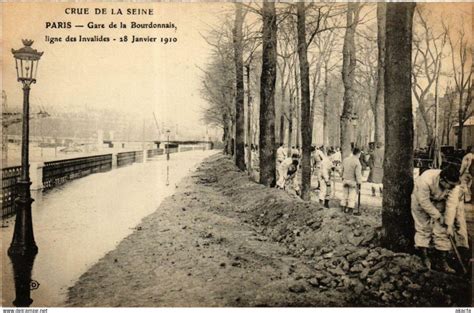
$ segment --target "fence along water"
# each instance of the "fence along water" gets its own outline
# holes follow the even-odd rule
[[[106,155],[101,155],[63,160],[49,162],[45,162],[43,170],[43,185],[45,190],[49,189],[73,179],[85,176],[91,174],[110,170],[112,167],[112,154],[104,154]]]
[[[16,166],[14,167],[8,167],[2,169],[2,192],[1,196],[2,208],[2,217],[12,215],[15,213],[15,208],[14,204],[17,193],[17,182],[20,176],[21,166]]]
[[[71,180],[89,175],[90,174],[108,171],[112,169],[115,160],[118,168],[135,163],[140,163],[144,161],[144,153],[150,159],[156,156],[163,155],[167,153],[166,149],[153,149],[144,151],[143,150],[135,151],[122,152],[115,154],[107,154],[45,162],[42,171],[42,178],[43,190],[47,190]],[[10,216],[15,214],[15,199],[17,196],[17,182],[19,178],[21,170],[21,166],[2,168],[2,192],[0,197],[2,218]],[[169,154],[174,153],[195,150],[196,147],[169,147]],[[199,145],[199,149],[206,149]]]

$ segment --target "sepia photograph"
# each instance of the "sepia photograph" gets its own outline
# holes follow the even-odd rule
[[[474,234],[474,205],[473,3],[468,2],[222,1],[44,1],[7,1],[0,3],[2,108],[1,291],[3,313],[43,313],[76,308],[154,309],[173,308],[260,308],[419,309],[442,308],[449,312],[470,313],[472,306],[472,242]]]

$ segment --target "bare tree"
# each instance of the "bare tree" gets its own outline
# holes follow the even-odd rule
[[[442,111],[442,117],[443,125],[441,137],[442,139],[442,144],[450,145],[450,134],[455,121],[455,118],[457,113],[455,109],[455,105],[456,91],[452,89],[452,88],[448,86],[445,91],[445,95],[440,102],[440,106]]]
[[[275,92],[276,74],[277,52],[277,29],[275,3],[273,2],[264,1],[262,9],[263,26],[262,31],[262,68],[260,94],[260,128],[259,144],[260,160],[260,183],[267,186],[274,186],[276,173],[275,172],[276,161],[275,156]]]
[[[201,96],[207,101],[209,106],[203,110],[203,121],[210,125],[223,128],[224,153],[230,154],[231,150],[232,127],[233,113],[233,107],[232,107],[234,95],[234,81],[228,74],[233,72],[226,68],[228,63],[220,63],[218,58],[216,59],[219,63],[213,64],[204,73],[201,85]]]
[[[301,82],[301,104],[302,140],[302,179],[301,198],[304,200],[310,200],[311,174],[311,151],[312,131],[310,113],[310,99],[309,76],[309,64],[307,58],[306,26],[306,21],[305,2],[298,2],[296,6],[297,8],[297,26],[298,48]]]
[[[463,132],[464,124],[474,112],[471,106],[472,102],[472,94],[473,90],[472,83],[473,64],[472,57],[472,47],[469,46],[464,27],[464,22],[462,22],[461,27],[457,34],[458,40],[453,39],[453,35],[451,32],[448,36],[449,45],[451,49],[451,54],[452,66],[456,92],[458,97],[458,125],[459,125],[456,145],[458,149],[461,149],[463,145]],[[446,27],[444,27],[445,31],[449,33]]]
[[[243,56],[243,24],[244,20],[242,4],[237,2],[235,4],[235,18],[233,32],[234,54],[234,59],[236,79],[235,108],[235,161],[237,166],[241,171],[245,170],[245,116],[244,97]]]
[[[301,122],[301,127],[297,127],[298,131],[301,130],[302,138],[302,183],[301,196],[303,200],[310,200],[311,174],[311,161],[310,163],[313,127],[316,101],[317,89],[321,76],[321,65],[327,62],[329,48],[328,47],[332,40],[331,39],[332,32],[329,32],[329,38],[325,41],[323,47],[320,36],[323,32],[332,31],[338,25],[330,25],[329,19],[340,14],[340,10],[335,10],[333,5],[317,5],[311,4],[307,5],[302,2],[296,3],[297,15],[297,29],[298,49],[301,95],[301,112],[300,116]],[[313,79],[313,98],[311,101],[310,84],[310,66],[308,60],[308,48],[316,37],[323,53],[314,63],[316,64]],[[307,21],[307,16],[313,16],[313,20]]]
[[[420,32],[416,32],[413,39],[414,51],[414,55],[412,71],[413,82],[412,87],[414,96],[417,101],[420,113],[425,125],[427,133],[427,142],[430,146],[433,143],[435,132],[433,125],[436,124],[433,117],[434,113],[430,114],[430,108],[436,108],[431,105],[429,97],[433,90],[434,86],[436,90],[438,80],[441,73],[441,69],[443,54],[443,49],[446,43],[447,35],[446,31],[436,34],[426,21],[424,14],[418,7],[415,11],[418,24],[420,27]]]
[[[229,154],[233,151],[232,142],[235,117],[235,106],[233,105],[235,100],[235,77],[235,68],[233,65],[233,51],[231,33],[232,26],[226,22],[220,27],[210,30],[208,35],[202,38],[212,47],[212,62],[207,65],[206,69],[201,69],[204,75],[201,84],[201,96],[207,101],[209,106],[203,109],[203,115],[202,119],[209,124],[222,127],[223,131],[224,153]]]
[[[372,128],[376,129],[377,95],[377,83],[378,79],[377,74],[378,69],[377,66],[377,38],[375,37],[376,31],[372,29],[365,31],[358,31],[359,39],[357,43],[358,60],[358,65],[356,68],[356,74],[354,79],[355,85],[354,91],[356,95],[354,103],[355,106],[353,110],[357,115],[360,120],[367,121],[366,123],[361,123],[354,135],[357,146],[361,146],[363,144],[367,144],[367,137],[370,135]]]
[[[329,85],[329,78],[330,74],[339,64],[340,59],[334,55],[334,51],[336,50],[336,40],[337,38],[335,30],[329,30],[314,37],[314,47],[311,52],[313,55],[313,59],[310,63],[310,73],[312,84],[312,92],[310,120],[310,124],[313,128],[315,126],[314,119],[317,114],[322,115],[323,133],[323,144],[327,147],[329,134],[328,130],[329,110],[329,99],[328,95]],[[319,98],[322,98],[320,107],[317,104]],[[322,87],[320,84],[321,80],[323,80]]]
[[[345,6],[340,4],[318,4],[310,3],[306,8],[306,13],[308,40],[308,55],[312,56],[309,67],[310,67],[311,93],[310,128],[313,129],[315,125],[314,120],[316,115],[322,115],[323,129],[323,142],[327,143],[327,128],[328,98],[327,87],[329,83],[327,80],[330,72],[334,69],[339,61],[339,57],[332,57],[335,50],[337,29],[342,29],[346,27],[341,22],[345,12]],[[324,82],[324,87],[320,85],[322,79]],[[318,100],[322,97],[321,101]]]
[[[377,79],[376,84],[377,84],[374,115],[375,129],[375,133],[374,137],[376,142],[384,142],[384,73],[384,64],[385,46],[385,42],[386,4],[383,2],[377,2],[377,41],[378,51],[377,74]]]
[[[288,126],[288,144],[290,149],[291,147],[293,129],[293,119],[295,111],[294,100],[294,77],[293,79],[294,70],[297,64],[297,59],[296,55],[297,45],[295,37],[294,27],[295,23],[293,15],[289,15],[279,24],[278,33],[279,38],[278,41],[278,80],[280,84],[281,98],[281,108],[280,106],[281,115],[280,119],[284,118],[287,122]],[[284,142],[284,122],[281,122],[280,129],[280,142]]]
[[[384,103],[385,117],[385,147],[383,184],[384,188],[382,210],[382,243],[386,248],[396,251],[409,251],[413,249],[413,220],[411,216],[411,195],[413,188],[413,125],[411,93],[412,27],[415,3],[387,3],[386,18],[385,75],[384,81],[385,85]]]
[[[351,148],[350,144],[352,136],[352,130],[351,123],[354,105],[354,88],[353,88],[356,65],[355,33],[359,17],[360,8],[358,3],[348,3],[348,7],[346,19],[347,26],[344,39],[343,54],[343,59],[342,78],[344,85],[344,104],[341,119],[341,147],[342,155],[345,159],[351,152]]]

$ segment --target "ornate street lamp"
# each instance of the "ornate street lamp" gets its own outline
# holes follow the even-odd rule
[[[39,61],[43,53],[32,48],[33,40],[22,40],[24,47],[17,50],[11,49],[16,62],[17,80],[23,84],[23,114],[22,137],[21,164],[21,174],[17,184],[18,188],[18,197],[15,201],[16,205],[16,218],[13,238],[10,246],[8,252],[13,264],[16,293],[16,298],[12,303],[17,306],[28,306],[33,302],[30,296],[31,271],[34,259],[38,251],[34,238],[31,210],[31,204],[34,200],[31,198],[30,187],[31,183],[29,175],[29,94],[31,84],[36,83],[36,77]]]

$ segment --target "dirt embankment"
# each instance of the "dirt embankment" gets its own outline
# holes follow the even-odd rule
[[[116,249],[110,252],[82,276],[69,292],[68,305],[73,306],[466,306],[471,305],[471,284],[469,279],[433,271],[427,272],[418,257],[386,250],[378,246],[378,234],[380,213],[375,210],[364,210],[362,216],[348,216],[340,212],[338,208],[320,209],[318,204],[305,202],[280,190],[270,189],[250,181],[244,173],[239,172],[228,158],[220,155],[211,158],[202,164],[194,174],[182,181],[175,195],[165,200],[156,212],[145,218],[134,233],[122,241]]]

